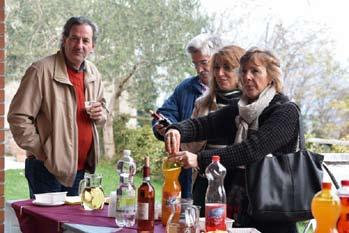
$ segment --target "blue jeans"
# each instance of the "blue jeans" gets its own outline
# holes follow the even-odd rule
[[[79,187],[79,183],[84,177],[84,170],[78,171],[75,178],[74,183],[72,187],[68,187],[64,186],[58,182],[54,175],[49,172],[44,165],[43,161],[38,160],[34,158],[27,158],[25,161],[25,176],[28,182],[29,188],[30,198],[33,199],[35,194],[50,192],[57,192],[68,191],[67,196],[74,196],[79,195],[78,191]]]

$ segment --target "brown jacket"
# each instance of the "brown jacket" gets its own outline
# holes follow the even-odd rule
[[[34,63],[28,68],[12,101],[9,109],[8,118],[10,129],[16,142],[19,146],[38,159],[44,161],[45,166],[57,179],[62,184],[66,186],[72,186],[77,171],[78,153],[78,132],[76,120],[77,103],[73,86],[69,79],[63,54],[60,51],[55,54],[44,58]],[[96,100],[101,102],[105,105],[105,100],[103,96],[103,88],[100,74],[95,66],[90,61],[85,61],[85,98],[88,100]],[[99,140],[96,125],[104,125],[106,118],[106,112],[103,118],[100,122],[93,122],[93,147],[88,155],[87,170],[90,172],[94,172],[99,156]]]

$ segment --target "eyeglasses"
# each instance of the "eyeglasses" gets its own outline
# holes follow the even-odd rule
[[[198,62],[193,62],[192,65],[196,68],[203,67],[207,67],[209,63],[209,61],[207,60],[202,60]]]

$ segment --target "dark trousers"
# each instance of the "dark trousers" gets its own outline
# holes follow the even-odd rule
[[[192,189],[192,170],[191,168],[187,169],[183,169],[182,167],[182,169],[179,176],[179,180],[181,187],[181,197],[184,198],[191,198],[192,196],[191,187]]]
[[[205,199],[207,187],[208,187],[208,183],[207,179],[198,175],[194,183],[193,190],[193,204],[201,207],[200,210],[200,217],[205,217]]]
[[[58,182],[54,175],[49,172],[44,165],[43,161],[38,160],[34,158],[27,158],[25,161],[25,176],[28,182],[29,188],[30,198],[33,199],[35,194],[50,192],[57,192],[68,191],[67,196],[74,196],[79,195],[78,191],[79,187],[79,183],[84,177],[84,170],[78,171],[75,178],[74,183],[72,187],[68,187],[64,186]]]

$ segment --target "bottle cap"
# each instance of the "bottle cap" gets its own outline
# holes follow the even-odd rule
[[[150,160],[148,156],[146,156],[144,160],[143,175],[144,179],[146,177],[150,177]]]
[[[131,154],[131,150],[126,149],[124,150],[123,151],[123,156],[130,156]]]
[[[349,186],[349,180],[342,180],[341,182],[341,186]]]
[[[341,187],[337,192],[337,194],[341,197],[349,197],[349,180],[342,180],[341,183]]]
[[[323,182],[322,185],[322,189],[331,189],[332,185],[332,184],[327,182]]]
[[[145,167],[149,167],[150,165],[150,160],[148,156],[146,156],[144,160],[144,163]]]
[[[220,156],[218,155],[213,155],[212,157],[212,161],[220,161]]]

